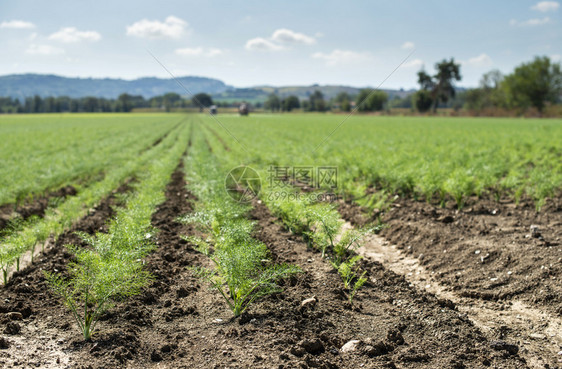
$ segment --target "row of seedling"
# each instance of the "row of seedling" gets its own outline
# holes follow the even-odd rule
[[[273,214],[281,219],[285,227],[291,232],[302,236],[309,247],[316,249],[321,253],[322,257],[327,259],[338,272],[348,293],[349,302],[352,303],[354,297],[367,280],[365,271],[361,270],[358,263],[361,258],[356,252],[365,236],[375,229],[370,228],[356,229],[344,229],[344,224],[333,204],[316,201],[317,197],[298,196],[286,197],[278,197],[266,196],[269,189],[265,188],[262,198]]]
[[[177,128],[159,144],[135,158],[107,172],[103,179],[84,188],[75,196],[68,197],[56,207],[47,209],[45,216],[30,222],[20,231],[12,233],[0,240],[0,267],[3,273],[3,280],[6,284],[12,267],[19,271],[20,258],[30,251],[33,259],[37,245],[44,245],[47,239],[51,237],[55,239],[63,232],[71,227],[75,222],[83,217],[105,197],[131,177],[139,174],[147,164],[163,155],[177,142],[181,128]]]
[[[213,267],[197,267],[191,268],[195,274],[209,283],[212,288],[218,291],[236,317],[243,313],[256,299],[280,291],[279,281],[300,271],[294,266],[273,264],[266,245],[252,237],[254,223],[246,218],[250,207],[237,202],[228,195],[224,187],[225,172],[217,159],[209,149],[202,131],[198,129],[194,135],[194,143],[185,164],[187,176],[191,191],[198,199],[195,204],[195,212],[179,219],[183,222],[196,224],[205,237],[186,237],[198,250],[209,257],[212,262]]]
[[[152,227],[151,218],[158,205],[165,200],[165,188],[171,176],[187,147],[189,132],[187,125],[183,125],[174,139],[174,143],[152,161],[143,173],[139,175],[139,180],[134,186],[134,193],[128,197],[124,207],[117,209],[116,216],[110,221],[107,234],[99,232],[94,235],[80,234],[81,238],[87,243],[88,247],[67,246],[74,256],[76,260],[68,265],[67,276],[55,273],[46,273],[47,280],[55,293],[60,296],[73,315],[85,339],[90,340],[101,315],[106,311],[118,300],[139,293],[151,280],[151,276],[143,267],[143,258],[155,248],[154,237],[157,230]]]
[[[94,180],[106,171],[134,158],[140,151],[149,146],[157,139],[170,130],[173,122],[160,123],[153,118],[149,121],[105,121],[99,118],[69,124],[65,119],[56,122],[40,121],[31,134],[24,121],[12,130],[5,132],[4,142],[0,149],[1,164],[0,169],[0,205],[12,203],[17,204],[27,201],[35,195],[68,185],[83,185]]]

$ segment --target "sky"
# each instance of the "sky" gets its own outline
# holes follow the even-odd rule
[[[484,72],[496,69],[508,74],[518,65],[543,54],[559,62],[562,54],[562,7],[559,1],[483,0],[396,0],[392,1],[366,0],[294,0],[276,1],[257,0],[235,1],[211,0],[207,1],[73,0],[50,1],[38,0],[0,0],[0,75],[28,73],[54,74],[71,77],[118,78],[131,79],[150,76],[169,78],[168,71],[175,76],[191,75],[217,78],[232,86],[334,84],[408,89],[417,87],[417,72],[422,68],[431,73],[436,62],[453,57],[461,66],[462,80],[458,86],[475,87]]]

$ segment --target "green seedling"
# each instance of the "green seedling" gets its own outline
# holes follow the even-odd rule
[[[70,278],[66,280],[54,273],[45,273],[48,282],[53,291],[63,299],[65,304],[71,311],[86,341],[90,341],[102,314],[113,306],[115,300],[138,294],[143,286],[147,285],[150,280],[150,275],[142,269],[142,264],[133,262],[129,259],[118,254],[105,259],[92,250],[79,250],[75,248],[70,248],[77,260],[69,265]]]

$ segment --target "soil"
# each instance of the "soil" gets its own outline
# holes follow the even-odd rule
[[[46,194],[38,196],[20,205],[10,204],[5,204],[0,206],[0,231],[4,229],[12,219],[19,218],[25,220],[33,216],[43,217],[46,210],[52,202],[58,199],[76,195],[77,191],[73,186],[68,185],[57,190]]]
[[[145,261],[147,270],[153,274],[155,281],[139,295],[119,303],[104,315],[92,342],[83,342],[72,316],[49,290],[44,281],[43,270],[64,271],[72,257],[61,245],[80,242],[72,232],[67,232],[47,254],[19,273],[0,292],[1,333],[0,338],[0,363],[3,367],[88,368],[273,368],[527,368],[529,363],[521,354],[521,342],[499,330],[496,336],[484,332],[450,301],[418,288],[402,276],[367,258],[362,265],[369,279],[350,305],[340,277],[319,253],[308,248],[301,238],[286,231],[258,200],[250,215],[256,222],[255,237],[267,244],[274,262],[298,265],[304,272],[281,283],[284,291],[258,300],[240,318],[234,318],[225,301],[205,283],[195,277],[190,267],[210,267],[211,261],[180,236],[200,234],[196,227],[175,222],[178,217],[194,210],[180,164],[166,189],[166,200],[153,215],[152,224],[159,229],[156,239],[158,247]],[[113,214],[112,206],[118,197],[112,196],[72,229],[92,233],[101,230]]]
[[[408,255],[419,259],[421,265],[434,274],[436,279],[460,296],[495,301],[503,301],[516,298],[538,308],[545,309],[558,316],[562,316],[562,198],[558,197],[547,202],[540,212],[536,212],[533,201],[524,201],[517,205],[507,200],[501,202],[472,199],[471,204],[459,212],[452,203],[445,208],[440,208],[424,202],[417,202],[410,199],[399,199],[383,217],[385,227],[379,234]],[[539,226],[533,235],[531,226]]]
[[[552,199],[537,213],[532,201],[526,200],[517,205],[506,199],[500,202],[473,198],[462,211],[457,211],[453,202],[444,208],[410,199],[398,199],[383,217],[384,227],[379,236],[372,236],[359,251],[362,255],[381,262],[386,267],[405,277],[412,284],[439,297],[452,300],[459,311],[466,313],[470,320],[491,338],[500,331],[502,336],[521,342],[521,354],[533,368],[562,368],[562,328],[561,309],[562,285],[559,281],[562,257],[560,242],[562,219],[560,197]],[[358,206],[341,202],[339,209],[342,216],[356,226],[362,226],[374,222]]]

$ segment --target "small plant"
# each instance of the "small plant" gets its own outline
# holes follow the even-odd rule
[[[45,273],[48,282],[53,291],[63,299],[65,304],[71,311],[86,341],[90,341],[95,330],[97,323],[102,314],[113,306],[115,300],[138,294],[141,288],[150,281],[150,275],[142,269],[142,264],[134,262],[119,254],[106,258],[91,250],[79,250],[75,248],[70,248],[76,258],[76,262],[69,264],[70,279],[66,280],[54,273]]]
[[[365,276],[367,272],[363,272],[359,276],[360,270],[356,263],[363,258],[357,255],[343,262],[337,266],[332,263],[332,265],[336,268],[344,283],[344,287],[350,292],[348,297],[351,304],[354,297],[358,291],[368,279]]]
[[[228,305],[236,318],[241,314],[258,298],[278,292],[283,290],[275,283],[281,279],[286,278],[301,271],[296,266],[280,265],[265,265],[264,252],[265,245],[258,245],[245,244],[217,251],[210,257],[216,265],[216,269],[197,268],[193,269],[198,277],[202,278],[209,282],[213,288],[217,289]]]
[[[371,228],[364,228],[362,229],[353,229],[344,231],[339,241],[335,245],[333,251],[336,265],[339,265],[345,260],[356,250],[361,246],[361,242],[365,236],[374,230]]]

